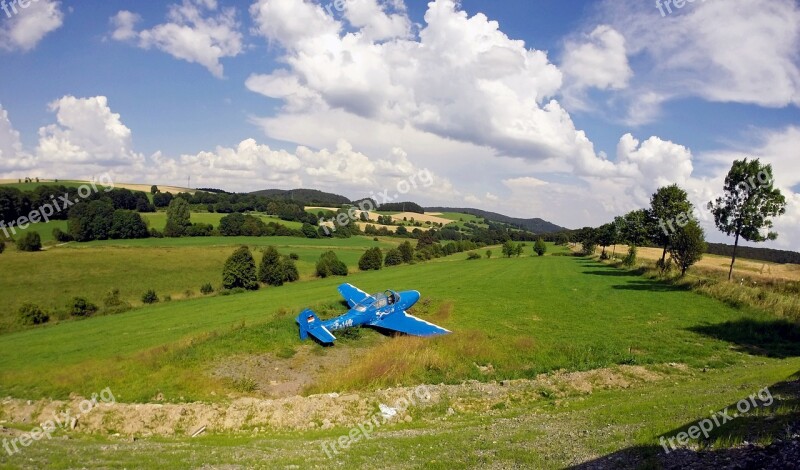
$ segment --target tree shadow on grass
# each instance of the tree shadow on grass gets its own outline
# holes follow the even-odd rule
[[[629,277],[633,278],[635,277],[639,277],[639,275],[635,273],[614,268],[610,268],[614,270],[601,270],[587,271],[583,271],[583,274],[612,277]]]
[[[637,280],[629,281],[625,284],[612,286],[613,289],[622,290],[644,291],[655,292],[665,292],[686,291],[690,288],[683,286],[673,285],[655,281]]]
[[[701,450],[671,446],[677,443],[677,435],[686,433],[706,419],[707,428],[712,414],[698,416],[695,420],[653,438],[659,444],[634,446],[567,468],[576,470],[653,468],[658,469],[713,468],[796,468],[797,444],[800,434],[800,382],[797,373],[787,381],[779,382],[759,391],[743,391],[741,400],[716,411],[717,421],[706,438],[702,436],[697,443]],[[709,446],[721,442],[743,443],[763,442],[772,443],[768,446],[738,445],[732,448],[720,448],[711,450]],[[740,413],[745,407],[739,408],[745,402],[749,404],[746,412]],[[725,413],[733,419],[726,420],[718,413]]]
[[[800,327],[795,323],[785,320],[776,320],[762,321],[750,319],[740,319],[719,324],[711,325],[701,325],[688,328],[688,330],[700,334],[732,343],[737,350],[753,355],[757,355],[778,358],[800,357]]]

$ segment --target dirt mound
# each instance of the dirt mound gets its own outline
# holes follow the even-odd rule
[[[202,428],[211,433],[256,433],[268,430],[307,430],[354,426],[380,414],[381,404],[399,409],[395,420],[411,420],[410,413],[448,402],[447,414],[468,411],[484,411],[494,409],[511,398],[533,400],[545,398],[556,399],[590,393],[597,389],[627,388],[636,384],[661,380],[669,375],[639,366],[618,366],[584,372],[559,372],[541,375],[531,380],[510,380],[486,383],[470,381],[454,385],[423,385],[415,387],[400,387],[368,392],[342,394],[332,393],[305,397],[297,396],[269,399],[252,397],[240,398],[224,403],[149,404],[101,403],[89,413],[80,414],[79,408],[82,398],[76,397],[68,401],[7,399],[0,403],[0,416],[10,423],[40,423],[71,409],[71,415],[80,417],[71,427],[80,432],[125,435],[129,436],[174,435],[190,436]],[[303,380],[280,367],[297,362],[318,360],[308,353],[301,353],[280,365],[275,359],[255,358],[254,363],[276,366],[257,380],[270,380],[268,391],[284,392],[301,386]],[[218,373],[235,374],[244,362],[219,366]],[[318,364],[324,366],[326,360],[334,362],[342,358],[332,355]],[[273,381],[284,380],[283,385],[272,385]]]

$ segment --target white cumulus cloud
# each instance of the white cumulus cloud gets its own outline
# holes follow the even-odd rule
[[[204,66],[216,77],[223,78],[224,70],[220,60],[227,57],[235,57],[243,51],[243,40],[236,17],[236,11],[232,8],[218,8],[216,0],[184,0],[179,4],[174,4],[169,7],[168,22],[156,26],[150,29],[137,32],[134,27],[140,19],[139,15],[126,11],[121,11],[111,19],[113,25],[112,38],[121,41],[137,41],[138,46],[146,49],[155,48],[165,52],[178,59]]]
[[[19,51],[26,52],[35,48],[45,36],[63,26],[64,15],[61,9],[61,2],[52,0],[37,0],[26,3],[27,7],[23,8],[18,2],[3,3],[4,11],[0,16],[7,16],[0,25],[0,48],[10,51]]]

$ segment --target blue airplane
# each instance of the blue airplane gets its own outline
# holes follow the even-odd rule
[[[307,309],[300,313],[296,320],[299,326],[301,340],[305,340],[310,335],[323,343],[331,345],[337,338],[330,332],[356,326],[370,326],[404,333],[416,336],[433,336],[446,334],[450,331],[406,313],[406,309],[410,308],[420,299],[420,293],[416,291],[408,291],[396,292],[388,290],[383,293],[370,295],[350,284],[339,285],[338,290],[351,308],[346,314],[323,322],[312,310]]]

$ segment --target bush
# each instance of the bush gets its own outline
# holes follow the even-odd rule
[[[150,237],[161,239],[159,238],[164,238],[164,234],[158,230],[154,228],[151,228],[150,231]]]
[[[154,304],[159,302],[159,300],[158,296],[154,290],[152,289],[149,290],[143,294],[142,299],[141,299],[144,304]]]
[[[52,232],[53,238],[57,241],[63,243],[69,242],[73,241],[73,237],[59,228],[55,228]]]
[[[147,227],[144,221],[139,213],[133,211],[123,210],[114,210],[111,227],[109,231],[109,239],[138,239],[147,238],[149,235]]]
[[[547,248],[546,244],[542,238],[538,238],[534,245],[534,252],[539,256],[544,256],[547,250]]]
[[[283,284],[283,275],[280,271],[280,255],[276,249],[272,246],[267,246],[263,253],[261,263],[258,270],[258,280],[263,283],[268,285],[279,286]]]
[[[475,252],[470,252],[468,255],[467,260],[477,260],[482,259],[481,255]]]
[[[25,325],[37,325],[47,323],[49,320],[49,315],[45,313],[37,306],[26,302],[19,310],[19,317],[21,322]]]
[[[211,283],[207,283],[202,286],[201,285],[200,292],[204,295],[208,295],[213,293],[214,289]]]
[[[376,270],[380,270],[383,266],[383,257],[381,249],[377,247],[375,247],[367,250],[362,256],[359,261],[359,269],[363,271]]]
[[[289,259],[285,259],[281,261],[283,265],[283,270],[285,277],[285,282],[294,282],[300,279],[299,272],[293,260]]]
[[[256,271],[256,266],[255,261],[248,247],[244,246],[236,250],[228,259],[225,263],[222,274],[223,280],[223,288],[228,289],[243,288],[247,290],[258,290],[259,286]]]
[[[0,254],[2,254],[4,252],[5,248],[5,242],[1,240],[0,241]]]
[[[271,286],[280,286],[287,282],[293,282],[299,279],[299,273],[293,260],[289,258],[282,258],[274,247],[270,246],[264,252],[258,275],[259,281]]]
[[[486,253],[486,257],[489,259],[491,259],[492,255],[492,250],[487,250]]]
[[[115,288],[107,293],[105,297],[103,302],[106,307],[117,307],[124,304],[120,297],[120,290]]]
[[[316,274],[318,277],[325,278],[331,276],[348,276],[348,267],[339,259],[334,251],[329,251],[322,254],[316,265]]]
[[[637,249],[635,245],[631,245],[628,252],[627,256],[623,260],[623,265],[627,267],[632,267],[636,264],[637,258]]]
[[[28,232],[16,242],[17,248],[19,251],[28,252],[33,252],[40,251],[42,246],[41,241],[40,235],[34,231]]]
[[[299,260],[299,255],[296,253],[291,253],[289,256],[290,259],[295,261],[298,260]]]
[[[412,263],[414,259],[414,249],[410,241],[404,241],[398,248],[402,256],[404,263]]]
[[[396,249],[390,249],[387,253],[384,262],[385,266],[395,266],[403,264],[404,260],[400,250],[395,248]]]
[[[98,308],[97,306],[89,302],[85,298],[79,297],[75,297],[72,301],[68,306],[69,314],[74,317],[87,317],[92,315],[97,312]]]

